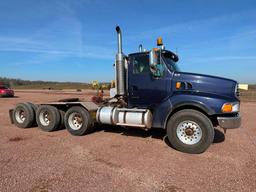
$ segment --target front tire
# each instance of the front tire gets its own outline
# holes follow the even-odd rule
[[[204,152],[211,144],[214,138],[214,129],[212,123],[208,117],[202,113],[198,111],[190,109],[186,109],[177,112],[170,118],[167,124],[167,133],[168,139],[173,147],[178,150],[183,152],[196,154]]]
[[[64,121],[67,131],[73,135],[77,136],[81,136],[88,133],[92,131],[93,127],[93,121],[88,111],[82,107],[78,106],[73,106],[75,107],[71,107],[65,114]]]

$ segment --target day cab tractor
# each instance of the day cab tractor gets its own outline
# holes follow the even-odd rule
[[[15,125],[21,128],[26,128],[36,125],[44,131],[54,131],[63,125],[71,135],[81,136],[94,130],[95,125],[102,124],[107,124],[115,126],[135,127],[147,130],[154,128],[165,129],[171,146],[180,151],[188,153],[202,153],[210,146],[214,139],[214,127],[220,126],[225,130],[239,127],[241,123],[239,112],[240,103],[238,95],[238,83],[234,80],[206,75],[181,72],[177,64],[178,56],[174,53],[166,49],[160,38],[157,42],[158,47],[146,52],[140,44],[138,52],[125,55],[122,50],[122,37],[120,27],[117,26],[118,51],[116,55],[115,66],[116,75],[115,80],[115,93],[113,97],[101,102],[85,101],[70,99],[49,103],[33,104],[29,102],[17,104],[14,109],[9,110],[11,120]]]

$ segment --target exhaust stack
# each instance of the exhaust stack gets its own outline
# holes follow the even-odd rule
[[[117,43],[118,41],[118,54],[122,53],[122,35],[121,30],[119,26],[116,26],[116,28],[118,40]]]
[[[115,64],[116,70],[116,86],[117,96],[121,96],[125,95],[126,88],[125,87],[126,83],[125,82],[125,70],[124,63],[125,63],[124,59],[124,55],[122,51],[122,37],[121,30],[119,26],[116,26],[117,35],[118,45],[118,51],[116,55],[116,66]]]
[[[141,43],[139,46],[139,52],[143,52],[143,47]]]

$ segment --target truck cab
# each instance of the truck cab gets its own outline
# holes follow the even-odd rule
[[[160,53],[160,49],[155,50],[155,55],[157,58],[156,64],[150,64],[151,58],[151,52],[142,52],[130,54],[128,57],[129,58],[128,65],[128,103],[129,107],[136,107],[154,108],[161,103],[167,98],[171,96],[173,91],[172,86],[172,81],[174,73],[180,71],[176,63],[178,61],[178,57],[173,53],[165,50]]]
[[[134,53],[128,55],[127,74],[127,100],[129,108],[146,108],[151,110],[153,116],[152,127],[167,129],[168,133],[168,126],[172,127],[176,127],[175,131],[169,130],[170,137],[175,137],[169,140],[176,140],[181,143],[175,146],[183,151],[192,152],[189,148],[195,144],[197,139],[196,135],[200,135],[207,131],[201,131],[197,133],[193,127],[201,128],[198,122],[190,119],[197,119],[193,115],[204,117],[203,124],[208,122],[213,127],[221,126],[225,131],[228,129],[238,128],[242,122],[239,113],[240,102],[239,99],[238,84],[236,81],[229,79],[207,75],[183,72],[178,68],[178,57],[175,53],[161,48],[163,47],[162,43],[160,48],[155,48],[149,51]],[[188,144],[188,150],[182,147]],[[214,135],[214,133],[206,133],[209,135]],[[176,129],[180,127],[180,132]],[[178,118],[172,118],[178,115]]]

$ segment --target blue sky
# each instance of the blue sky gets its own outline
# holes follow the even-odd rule
[[[155,47],[157,36],[162,36],[167,49],[177,51],[180,58],[179,65],[183,71],[202,73],[232,78],[242,83],[256,83],[256,1],[218,0],[211,1],[203,0],[176,0],[156,1],[146,0],[128,1],[68,0],[10,0],[6,1],[2,0],[0,4],[0,76],[33,80],[69,81],[88,82],[92,80],[109,81],[115,78],[113,66],[116,48],[116,39],[115,26],[120,24],[123,34],[123,49],[126,54],[137,51],[141,42],[147,50]]]

